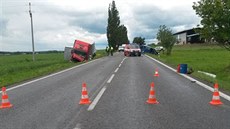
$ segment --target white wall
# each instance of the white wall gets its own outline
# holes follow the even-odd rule
[[[185,32],[185,33],[181,33],[181,34],[176,35],[176,38],[178,42],[176,43],[176,45],[182,45],[187,43],[186,37],[187,37],[187,33]],[[178,43],[179,42],[179,43]]]

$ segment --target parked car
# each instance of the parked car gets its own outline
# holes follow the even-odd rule
[[[156,49],[154,50],[159,51],[164,51],[166,49],[162,46],[158,46],[154,48]]]
[[[125,47],[124,51],[124,55],[127,56],[141,56],[141,50],[139,45],[137,44],[127,44]]]
[[[159,54],[155,49],[145,45],[143,45],[142,47],[141,45],[141,49],[142,53],[148,53],[158,55]]]

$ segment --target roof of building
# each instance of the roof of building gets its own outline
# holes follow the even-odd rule
[[[199,28],[191,28],[193,29],[189,29],[177,32],[172,35],[176,35],[188,32],[188,31],[192,31],[196,29],[201,29]]]

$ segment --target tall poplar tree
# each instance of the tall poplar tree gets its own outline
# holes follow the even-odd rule
[[[119,45],[126,43],[130,42],[129,41],[127,35],[127,29],[124,25],[120,25],[120,21],[119,12],[116,7],[115,1],[112,1],[112,4],[109,5],[108,12],[108,19],[107,32],[108,46],[112,46],[115,50],[117,49]]]

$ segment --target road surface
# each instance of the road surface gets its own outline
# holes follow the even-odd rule
[[[122,53],[117,53],[113,56],[105,57],[75,68],[29,83],[8,91],[9,99],[14,108],[0,110],[0,128],[3,129],[55,129],[171,129],[229,129],[230,125],[230,102],[222,98],[220,99],[224,104],[220,106],[213,106],[209,104],[212,98],[212,92],[209,91],[195,83],[174,72],[145,56],[139,57],[131,57],[125,58]],[[82,82],[86,82],[90,100],[94,103],[90,105],[78,105],[81,98]],[[159,102],[156,106],[145,103],[149,95],[150,85],[151,81],[155,83],[155,87],[156,97]],[[160,77],[153,77],[156,67],[159,71]]]

